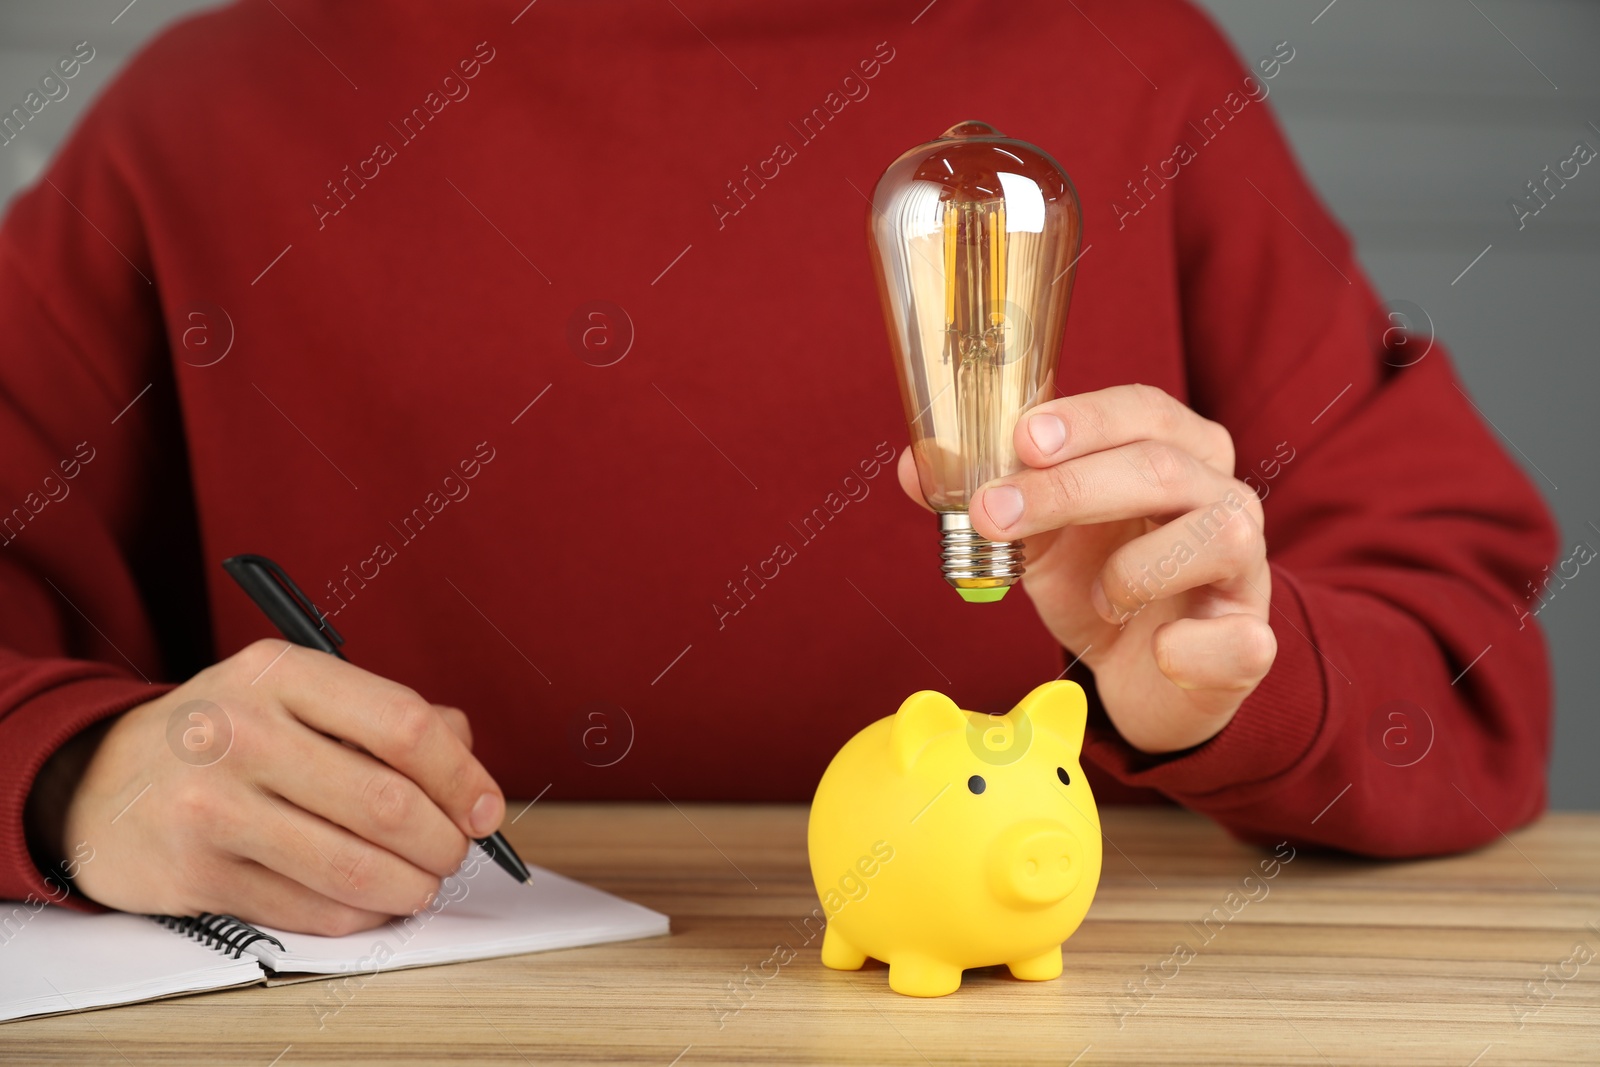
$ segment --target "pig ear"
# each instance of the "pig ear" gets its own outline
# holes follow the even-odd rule
[[[1049,730],[1067,744],[1075,756],[1081,751],[1086,724],[1087,707],[1086,694],[1076,682],[1059,680],[1046,683],[1034,689],[1017,705],[1017,712],[1026,717],[1034,727]]]
[[[967,727],[966,716],[949,697],[935,691],[920,691],[906,698],[895,715],[891,730],[891,748],[900,770],[909,770],[928,743],[937,736]]]

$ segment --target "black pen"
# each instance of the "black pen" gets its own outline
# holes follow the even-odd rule
[[[345,641],[323,614],[276,563],[263,556],[244,554],[225,559],[222,565],[287,640],[294,644],[328,653],[342,659],[347,659],[338,649]],[[503,835],[497,831],[491,835],[475,841],[500,867],[520,882],[532,883],[529,870]]]

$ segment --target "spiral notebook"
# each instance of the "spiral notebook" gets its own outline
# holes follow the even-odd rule
[[[352,936],[322,937],[251,925],[226,915],[179,918],[114,913],[93,915],[10,902],[0,904],[0,1022],[262,983],[273,985],[341,974],[363,974],[649,937],[669,933],[669,919],[665,915],[531,864],[531,885],[520,885],[486,860],[446,880],[436,908]]]

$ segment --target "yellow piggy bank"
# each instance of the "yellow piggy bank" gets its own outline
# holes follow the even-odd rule
[[[1061,944],[1078,928],[1092,901],[1101,871],[1101,837],[1097,809],[1079,763],[1086,716],[1086,695],[1073,681],[1053,681],[1035,689],[1004,717],[962,711],[943,694],[923,690],[906,699],[896,714],[866,726],[835,755],[819,783],[809,815],[808,848],[813,879],[828,919],[820,955],[830,969],[858,970],[869,956],[888,963],[890,988],[910,996],[943,996],[959,989],[964,968],[1005,964],[1017,979],[1052,980],[1063,971]]]

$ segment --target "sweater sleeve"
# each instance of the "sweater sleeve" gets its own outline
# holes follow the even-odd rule
[[[163,680],[200,664],[209,629],[199,589],[192,500],[154,268],[135,199],[119,176],[116,148],[93,109],[38,185],[16,198],[0,231],[0,434],[0,529],[0,898],[42,898],[88,908],[77,894],[63,900],[58,878],[46,883],[38,865],[53,869],[67,857],[31,856],[23,822],[26,802],[40,767],[73,735],[97,722],[162,694]],[[68,842],[65,855],[84,861]]]
[[[1297,840],[1386,857],[1429,854],[1475,847],[1535,817],[1544,807],[1552,693],[1545,645],[1524,591],[1556,554],[1556,530],[1540,495],[1500,445],[1430,333],[1404,334],[1372,291],[1344,234],[1306,183],[1261,95],[1273,83],[1244,68],[1212,25],[1193,12],[1190,85],[1175,88],[1170,135],[1193,153],[1162,191],[1175,247],[1190,406],[1229,428],[1237,448],[1236,474],[1263,496],[1272,580],[1270,615],[1279,650],[1273,669],[1222,732],[1198,747],[1165,757],[1141,754],[1121,740],[1102,713],[1092,718],[1086,752],[1123,783],[1153,788],[1253,841]],[[1293,79],[1292,59],[1275,76]]]

